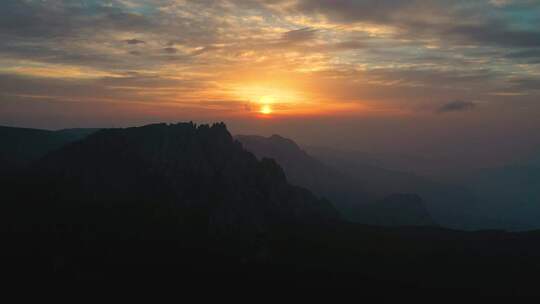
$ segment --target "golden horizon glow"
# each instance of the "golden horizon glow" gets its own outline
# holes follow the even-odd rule
[[[346,1],[316,6],[305,1],[253,1],[255,5],[242,0],[216,1],[215,6],[202,1],[162,1],[118,0],[114,1],[90,1],[92,6],[80,1],[43,1],[25,1],[24,5],[0,5],[9,15],[20,16],[20,25],[30,25],[3,31],[5,46],[0,47],[0,97],[3,103],[25,101],[16,105],[24,112],[28,104],[43,100],[62,103],[70,101],[85,102],[87,107],[80,115],[104,116],[103,110],[86,111],[96,103],[125,103],[127,108],[146,103],[151,110],[140,116],[171,117],[170,108],[178,109],[183,117],[264,118],[343,116],[354,115],[441,114],[440,109],[455,100],[468,100],[468,104],[482,104],[476,112],[508,100],[530,102],[540,95],[536,85],[540,75],[540,66],[529,60],[535,56],[534,45],[527,46],[521,39],[499,38],[491,33],[506,33],[508,28],[515,28],[515,34],[527,36],[536,26],[532,20],[503,12],[511,1],[492,0],[478,6],[459,1],[441,1],[427,7],[420,1],[396,6],[397,12],[385,5],[375,8],[374,15],[362,13],[365,4],[351,5]],[[487,30],[487,35],[457,31],[447,34],[449,27],[455,20],[458,29],[471,26]],[[70,21],[73,26],[61,28],[56,23],[33,22],[53,19]],[[416,34],[419,23],[432,25],[434,29],[420,35]],[[100,14],[110,10],[131,19],[117,24],[116,14]],[[494,29],[490,18],[500,20],[501,29]],[[459,13],[469,11],[465,17],[477,16],[471,20],[460,18]],[[493,54],[511,54],[493,60]],[[37,105],[33,111],[46,111]],[[101,22],[87,22],[94,17]],[[478,18],[488,12],[491,17]],[[62,112],[62,108],[54,106],[55,111]],[[38,33],[43,39],[34,39]]]
[[[260,113],[266,115],[272,114],[273,111],[270,105],[266,104],[267,105],[263,105],[260,110]]]
[[[264,84],[250,85],[241,84],[234,86],[233,95],[239,99],[260,104],[269,104],[284,103],[284,104],[301,102],[303,99],[299,93],[299,92],[291,88],[292,84],[270,84],[266,85]]]
[[[259,103],[266,105],[272,104],[276,102],[275,97],[268,95],[267,96],[263,96],[259,99]]]

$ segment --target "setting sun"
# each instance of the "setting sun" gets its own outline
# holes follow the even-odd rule
[[[272,113],[272,108],[268,105],[263,105],[260,110],[260,113],[263,114],[267,115]]]

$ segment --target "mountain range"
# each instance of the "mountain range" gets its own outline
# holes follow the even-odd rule
[[[22,159],[14,169],[18,174],[2,172],[3,197],[1,206],[3,250],[1,256],[3,273],[11,279],[38,283],[95,280],[133,286],[138,282],[192,286],[247,288],[280,285],[294,287],[348,287],[358,289],[364,294],[418,290],[436,295],[446,291],[487,294],[534,294],[538,292],[535,278],[540,269],[540,233],[535,231],[517,233],[490,230],[467,232],[433,226],[416,226],[418,221],[431,222],[427,203],[417,194],[394,193],[383,197],[372,196],[367,188],[358,186],[358,195],[376,202],[365,202],[364,212],[388,227],[359,224],[347,219],[342,210],[320,195],[298,185],[302,180],[282,168],[279,161],[254,155],[230,134],[224,124],[202,125],[179,123],[149,125],[135,128],[94,130],[76,140],[69,135],[64,143],[30,156],[4,153],[4,164],[10,164],[12,159]],[[301,152],[297,162],[311,161],[311,183],[328,192],[327,176],[346,182],[347,174],[322,164]],[[33,143],[24,139],[28,131],[24,129],[14,142]],[[38,133],[42,136],[57,138],[51,132]],[[291,141],[279,138],[293,148]],[[42,139],[32,141],[41,146]]]
[[[276,135],[269,137],[238,135],[234,137],[259,158],[264,157],[275,159],[283,169],[289,182],[310,190],[318,196],[328,198],[346,219],[362,223],[381,225],[432,225],[436,224],[457,229],[498,229],[523,230],[539,228],[536,218],[540,211],[539,199],[540,179],[534,172],[538,171],[534,161],[497,168],[471,171],[465,175],[442,181],[410,173],[382,168],[386,163],[364,153],[350,153],[334,149],[310,147],[305,150],[289,139]],[[99,129],[70,129],[55,131],[4,127],[0,127],[0,166],[6,174],[0,175],[0,182],[18,174],[31,163],[49,152],[90,135]],[[410,220],[414,207],[409,207],[406,202],[398,205],[401,210],[384,207],[385,198],[394,194],[413,194],[421,201],[415,221]],[[398,219],[401,214],[409,214],[402,222]],[[395,214],[388,214],[389,210],[395,210]]]
[[[274,159],[282,166],[291,183],[299,185],[308,189],[321,196],[326,197],[335,204],[336,208],[349,220],[366,224],[387,225],[421,225],[428,226],[437,224],[427,210],[422,198],[417,195],[398,195],[399,191],[395,193],[390,191],[379,192],[368,179],[381,176],[382,169],[363,170],[361,167],[357,172],[351,173],[328,165],[311,156],[303,150],[292,140],[276,135],[270,137],[239,135],[234,137],[256,155],[260,158],[266,157]],[[391,189],[392,175],[388,174],[385,178],[388,183],[387,189]],[[404,189],[404,193],[414,188]],[[362,173],[362,177],[357,176]]]
[[[315,223],[339,220],[339,215],[328,201],[318,199],[305,189],[289,185],[281,168],[271,159],[258,160],[233,139],[223,124],[197,126],[191,122],[171,125],[159,124],[137,128],[100,130],[77,142],[70,143],[34,162],[29,169],[29,174],[34,180],[31,201],[53,202],[57,209],[47,216],[52,225],[72,220],[90,225],[99,217],[101,223],[108,223],[107,231],[118,229],[126,233],[125,222],[141,223],[142,218],[148,225],[163,224],[165,218],[178,223],[189,222],[188,226],[200,226],[209,232],[226,234],[263,232],[271,225],[289,223]],[[129,232],[134,234],[149,230],[145,227],[134,227],[129,227]],[[123,211],[125,207],[129,209],[129,219]],[[33,210],[38,210],[44,204],[40,202]],[[38,216],[42,216],[46,210],[40,210]],[[104,210],[114,211],[110,213],[100,213]]]

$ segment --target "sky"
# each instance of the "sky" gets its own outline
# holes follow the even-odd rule
[[[14,0],[1,0],[0,5],[0,125],[55,129],[77,127],[117,127],[164,121],[168,122],[192,120],[198,122],[225,121],[234,133],[281,134],[306,144],[386,152],[398,149],[407,153],[436,155],[442,158],[466,159],[486,165],[510,161],[540,151],[540,1],[536,0],[408,0]]]

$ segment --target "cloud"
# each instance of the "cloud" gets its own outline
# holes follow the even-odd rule
[[[529,92],[536,91],[536,92],[540,91],[540,78],[534,78],[530,77],[532,78],[521,78],[513,79],[511,82],[511,87],[510,87],[513,91],[520,92]]]
[[[489,0],[489,2],[493,5],[497,7],[503,7],[508,5],[512,3],[512,0]]]
[[[537,48],[533,49],[529,49],[518,51],[511,52],[505,55],[506,58],[523,62],[534,64],[540,64],[540,48]]]
[[[178,50],[176,48],[170,47],[166,47],[168,48],[163,48],[162,51],[169,54],[173,54],[177,53]]]
[[[343,24],[365,23],[380,26],[388,26],[394,28],[401,38],[408,39],[421,39],[440,40],[448,43],[450,38],[453,42],[481,45],[489,44],[507,47],[533,47],[540,46],[540,19],[528,18],[528,14],[540,14],[540,1],[513,1],[493,0],[489,3],[461,1],[433,0],[416,1],[384,0],[299,0],[294,7],[294,11],[314,16],[319,15],[334,23]],[[501,11],[501,7],[509,7],[513,5],[511,15]],[[520,26],[514,26],[519,20]]]
[[[516,30],[508,28],[505,24],[498,23],[494,23],[489,24],[473,25],[462,25],[454,27],[447,31],[447,34],[466,38],[470,41],[474,41],[478,43],[482,43],[502,46],[507,47],[540,47],[540,30],[536,29],[526,30]]]
[[[130,45],[145,44],[146,42],[142,40],[134,39],[128,39],[123,41],[127,42],[126,43]]]
[[[468,101],[459,100],[455,100],[447,103],[439,107],[437,111],[438,113],[459,112],[471,110],[476,107],[476,104],[472,102]]]
[[[540,59],[540,3],[536,1],[492,1],[506,4],[502,7],[488,1],[404,0],[213,0],[187,1],[157,0],[140,1],[110,0],[67,1],[63,0],[33,1],[2,0],[0,6],[0,73],[24,77],[14,78],[13,82],[22,84],[24,79],[47,76],[45,72],[67,70],[63,85],[69,84],[71,74],[83,79],[93,78],[93,82],[76,81],[87,95],[128,100],[156,100],[170,102],[185,96],[185,91],[191,90],[188,100],[193,101],[206,94],[220,100],[237,97],[230,96],[232,82],[277,82],[292,86],[315,99],[342,102],[393,100],[399,102],[418,99],[418,89],[422,90],[422,102],[444,99],[452,100],[467,96],[473,100],[482,100],[491,92],[501,90],[538,93],[537,77]],[[159,78],[125,78],[123,73],[132,70]],[[24,90],[31,92],[32,87],[19,85],[22,95]],[[115,75],[101,81],[95,80],[101,75]],[[47,83],[52,88],[61,85]],[[90,71],[95,75],[82,75]]]
[[[289,31],[283,34],[282,38],[288,42],[302,42],[311,40],[315,38],[317,30],[310,28],[301,28],[303,29],[293,30]]]
[[[94,1],[90,2],[53,0],[49,1],[32,1],[4,0],[0,5],[0,34],[14,36],[34,38],[73,37],[78,37],[82,32],[91,33],[101,32],[105,30],[119,30],[142,31],[146,28],[152,27],[152,20],[143,15],[134,12],[126,11],[119,5],[112,5],[113,1]]]

